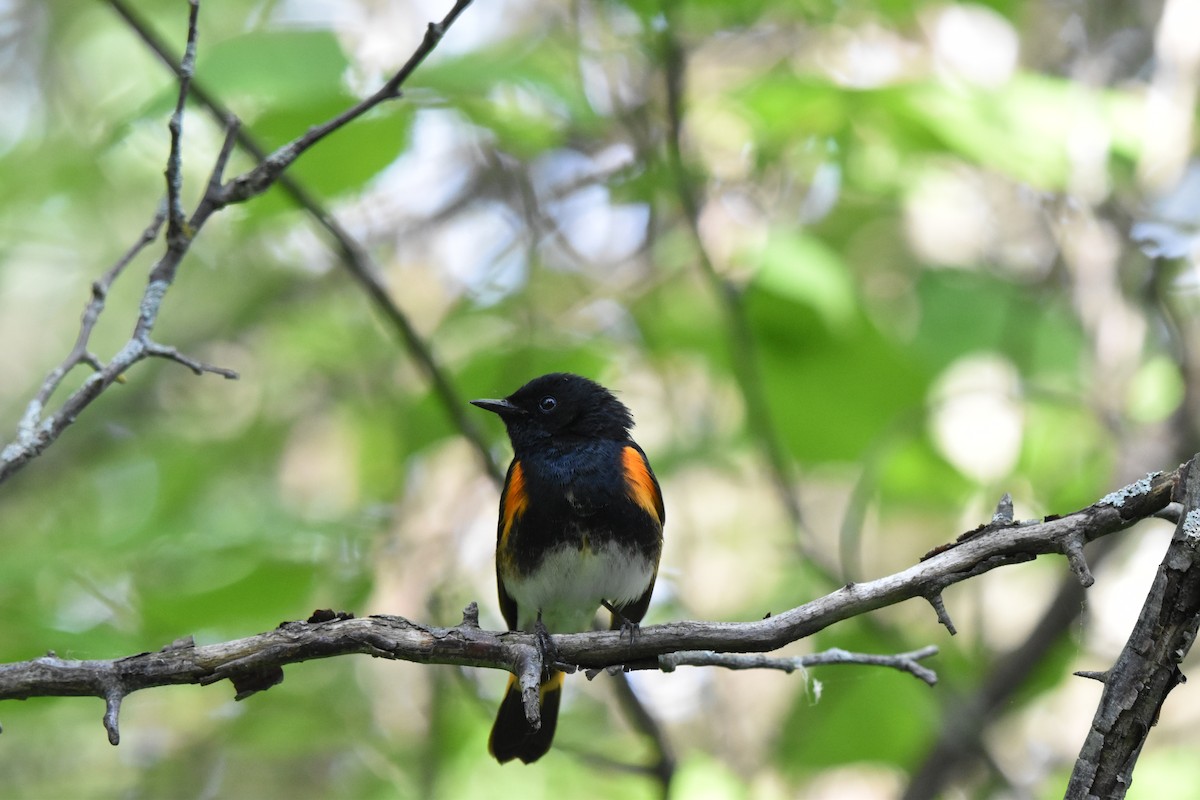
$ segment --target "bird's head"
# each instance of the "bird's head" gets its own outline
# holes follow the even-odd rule
[[[633,423],[629,409],[607,389],[592,380],[570,373],[551,373],[532,380],[505,398],[472,400],[472,404],[499,415],[505,424],[514,449],[518,451],[539,442],[565,443],[573,439],[627,439]]]

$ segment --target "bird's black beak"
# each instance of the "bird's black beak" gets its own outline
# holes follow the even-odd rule
[[[477,399],[469,401],[471,404],[499,415],[503,417],[516,415],[525,413],[519,407],[511,403],[505,399]]]

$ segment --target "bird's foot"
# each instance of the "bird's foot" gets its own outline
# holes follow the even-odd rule
[[[631,645],[635,641],[640,631],[640,627],[638,623],[630,620],[622,614],[619,609],[606,600],[601,601],[602,606],[610,612],[612,616],[612,623],[611,628],[616,629],[619,622],[620,638],[623,639],[627,637]]]
[[[542,659],[543,669],[543,678],[548,679],[554,665],[558,659],[557,648],[554,643],[551,634],[542,619],[541,611],[539,610],[534,627],[534,633]]]

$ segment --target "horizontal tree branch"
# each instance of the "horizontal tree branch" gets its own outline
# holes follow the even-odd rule
[[[113,744],[119,740],[117,720],[121,699],[132,692],[156,686],[232,681],[238,700],[279,683],[286,664],[356,653],[415,662],[503,669],[514,673],[534,700],[544,667],[598,670],[616,666],[670,668],[699,656],[684,654],[662,661],[662,657],[687,651],[711,651],[718,654],[766,653],[813,634],[837,622],[912,598],[939,599],[944,588],[1003,565],[1027,561],[1046,553],[1061,553],[1154,515],[1171,501],[1181,472],[1155,474],[1070,515],[1033,522],[1000,521],[981,526],[901,572],[871,581],[847,585],[825,596],[759,621],[728,623],[685,621],[642,627],[632,636],[617,630],[553,635],[554,665],[546,665],[536,634],[480,630],[474,603],[456,628],[435,627],[392,616],[360,618],[324,613],[303,622],[287,622],[272,631],[229,642],[198,646],[188,636],[161,650],[112,660],[64,660],[51,655],[29,661],[0,665],[0,699],[22,699],[38,696],[94,696],[106,699],[105,725]],[[740,660],[725,657],[712,659],[729,667]],[[526,713],[535,723],[537,702]],[[917,654],[903,654],[915,662]]]

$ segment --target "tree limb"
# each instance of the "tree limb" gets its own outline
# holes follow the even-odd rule
[[[951,779],[978,761],[991,762],[983,734],[983,730],[1013,705],[1013,697],[1026,683],[1071,626],[1077,622],[1085,606],[1087,589],[1076,576],[1064,574],[1055,597],[1048,605],[1041,618],[1022,643],[1003,654],[992,663],[986,676],[969,693],[952,693],[942,699],[942,717],[938,737],[931,745],[905,788],[902,800],[931,800],[944,796]],[[1090,551],[1090,564],[1094,566],[1113,552],[1118,541],[1114,538],[1104,538],[1094,544]],[[1012,507],[1010,498],[997,509],[1002,518],[1013,521]]]
[[[451,628],[428,626],[397,617],[350,618],[326,612],[305,622],[288,622],[269,632],[229,642],[197,647],[188,636],[157,652],[110,660],[70,661],[51,656],[0,666],[0,699],[23,699],[36,696],[94,696],[106,699],[105,722],[111,742],[118,742],[117,713],[121,698],[134,691],[161,685],[210,683],[230,679],[240,699],[279,683],[287,664],[354,653],[407,661],[503,669],[536,681],[542,670],[542,651],[535,633],[481,631],[474,608],[468,608],[461,625]],[[639,667],[648,661],[663,669],[662,657],[686,651],[711,651],[722,654],[770,652],[848,618],[909,599],[937,595],[948,586],[1003,565],[1031,560],[1041,554],[1064,552],[1069,541],[1089,541],[1123,529],[1158,512],[1170,502],[1180,472],[1157,474],[1121,491],[1119,504],[1111,495],[1075,513],[1038,522],[994,522],[970,532],[899,573],[868,582],[847,585],[827,595],[765,619],[739,623],[679,622],[642,627],[634,638],[615,630],[553,635],[558,669],[599,669],[628,665]],[[725,657],[726,666],[740,661]],[[917,654],[903,654],[915,662]]]
[[[1183,512],[1135,626],[1115,665],[1106,673],[1096,677],[1106,684],[1093,721],[1076,763],[1065,796],[1073,800],[1124,797],[1132,781],[1132,771],[1151,727],[1155,725],[1161,708],[1171,690],[1185,679],[1179,666],[1191,648],[1200,625],[1200,469],[1194,459],[1184,466],[1181,482]]]

